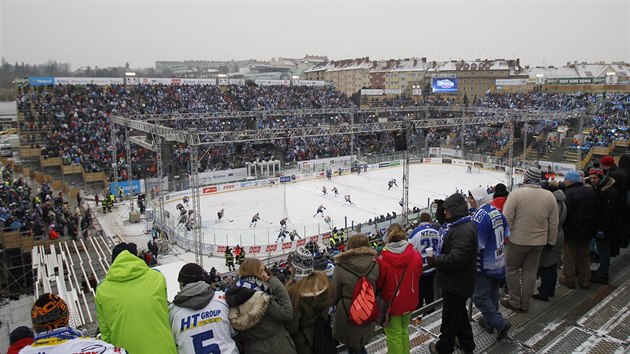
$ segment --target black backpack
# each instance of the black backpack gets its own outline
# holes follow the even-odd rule
[[[332,330],[327,320],[321,316],[317,315],[316,321],[313,327],[313,338],[307,339],[309,345],[312,349],[312,354],[328,354],[337,352],[337,344],[335,340],[332,335]]]

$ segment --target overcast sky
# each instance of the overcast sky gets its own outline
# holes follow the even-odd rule
[[[88,65],[103,67],[130,64],[132,68],[153,67],[156,60],[204,60],[255,59],[268,60],[274,57],[302,57],[307,54],[325,55],[332,60],[368,56],[372,59],[426,57],[430,60],[520,58],[523,65],[563,65],[570,61],[630,61],[629,28],[630,0],[521,0],[407,1],[295,0],[273,1],[264,0],[188,1],[132,0],[128,1],[90,0],[60,1],[0,0],[0,55],[10,62],[43,63],[50,59],[71,64],[73,69]]]

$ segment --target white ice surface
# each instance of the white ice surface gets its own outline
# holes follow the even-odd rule
[[[330,230],[321,216],[312,217],[320,203],[326,207],[325,214],[331,216],[334,226],[344,226],[346,216],[348,224],[364,222],[379,215],[394,211],[399,213],[401,209],[398,203],[402,197],[402,166],[371,170],[366,173],[338,176],[329,181],[325,178],[301,181],[281,185],[277,187],[263,187],[204,195],[200,198],[205,242],[221,245],[263,245],[275,242],[279,229],[279,220],[288,212],[288,229],[296,229],[302,237],[305,229],[307,236]],[[464,191],[481,186],[485,187],[499,183],[507,184],[505,173],[481,169],[481,173],[466,173],[466,167],[446,164],[415,164],[410,166],[410,179],[409,196],[410,206],[426,207],[429,200],[444,198],[459,189]],[[104,215],[98,207],[97,214],[102,226],[108,234],[120,233],[127,242],[136,242],[139,251],[146,248],[147,242],[150,238],[144,220],[137,224],[128,223],[129,203],[116,205],[113,212]],[[195,254],[175,247],[169,255],[160,255],[158,260],[162,264],[180,261],[195,262]],[[223,255],[210,257],[203,256],[204,268],[209,269],[213,267],[220,271],[226,271]],[[164,207],[173,215],[178,215],[176,208],[183,194],[179,193],[179,197],[171,198]],[[258,211],[262,219],[255,228],[249,228],[251,218]],[[217,222],[216,213],[224,207],[225,211],[224,221]],[[387,182],[394,177],[399,185],[388,190]],[[344,194],[350,194],[354,205],[344,203]],[[329,193],[324,196],[320,188],[325,185]],[[339,191],[339,196],[335,197],[332,190],[335,185]]]

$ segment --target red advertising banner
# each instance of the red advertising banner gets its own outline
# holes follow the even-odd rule
[[[284,242],[286,243],[282,243],[282,249],[284,250],[289,249],[293,248],[292,247],[293,242]]]
[[[217,252],[224,253],[225,253],[225,252],[227,248],[227,246],[217,246]]]
[[[273,252],[277,250],[277,244],[272,244],[274,245],[267,245],[266,248],[266,252]]]
[[[299,239],[297,242],[297,246],[300,247],[300,246],[304,246],[306,242],[306,239]]]
[[[261,249],[261,246],[250,246],[249,249],[249,253],[259,253]]]
[[[206,187],[202,189],[202,192],[205,193],[210,193],[217,192],[217,187],[215,186],[211,187]]]

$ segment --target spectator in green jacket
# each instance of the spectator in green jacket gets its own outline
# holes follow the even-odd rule
[[[103,282],[97,287],[95,300],[99,327],[104,341],[126,349],[131,353],[150,353],[177,354],[175,343],[170,329],[166,285],[166,280],[160,272],[150,269],[143,260],[137,257],[137,248],[135,244],[123,242],[115,246],[112,252],[112,264]]]

